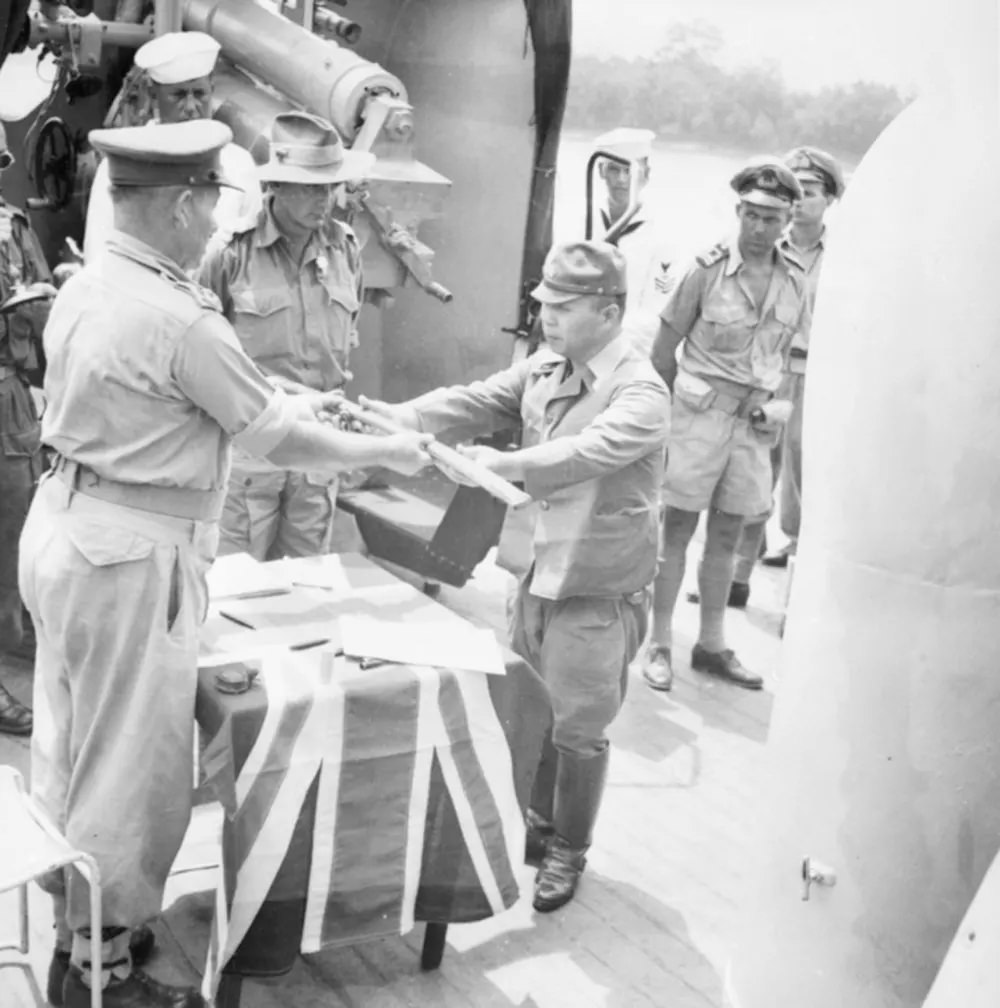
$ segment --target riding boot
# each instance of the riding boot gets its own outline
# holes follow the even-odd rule
[[[538,912],[548,912],[559,908],[573,898],[584,867],[604,789],[610,753],[607,749],[596,756],[584,757],[560,752],[555,788],[554,819],[555,833],[535,880],[533,905]]]
[[[551,732],[544,739],[541,757],[537,768],[526,818],[525,864],[538,866],[544,858],[554,831],[553,820],[554,795],[559,754],[552,743]]]

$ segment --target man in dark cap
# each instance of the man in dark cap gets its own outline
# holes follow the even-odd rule
[[[626,288],[626,263],[621,251],[606,243],[590,241],[557,246],[548,256],[540,285],[531,293],[541,304],[540,318],[546,346],[510,368],[467,386],[435,390],[401,405],[366,404],[412,429],[463,436],[523,426],[522,447],[502,453],[482,445],[464,451],[507,479],[522,482],[533,498],[532,564],[520,584],[511,616],[512,648],[540,673],[550,695],[553,723],[536,776],[528,818],[528,861],[542,861],[535,883],[533,907],[540,912],[553,911],[574,897],[604,789],[609,756],[607,730],[623,704],[628,666],[646,634],[649,586],[654,575],[657,534],[657,499],[669,413],[669,393],[648,360],[621,330]]]
[[[40,481],[21,539],[21,592],[38,632],[32,771],[33,794],[75,846],[97,859],[103,890],[102,971],[91,971],[87,883],[74,873],[60,873],[45,884],[54,897],[58,941],[50,972],[49,1001],[70,1008],[89,1007],[92,984],[101,984],[106,1008],[189,1008],[203,1003],[194,990],[163,986],[133,965],[129,932],[160,912],[164,885],[190,817],[198,629],[208,605],[205,575],[214,554],[232,441],[285,467],[323,471],[382,464],[410,474],[426,464],[425,440],[410,434],[381,438],[344,433],[316,419],[330,399],[319,394],[291,396],[273,386],[246,356],[213,295],[189,281],[186,271],[199,262],[210,233],[219,187],[231,184],[220,168],[219,152],[232,135],[220,122],[198,121],[91,132],[91,143],[107,157],[116,226],[104,253],[67,282],[55,300],[45,335],[47,409],[42,438],[57,454],[53,468]]]
[[[674,393],[663,502],[663,524],[660,561],[655,584],[653,628],[642,674],[654,689],[669,690],[673,681],[672,616],[684,575],[686,550],[702,510],[708,510],[706,540],[699,572],[701,630],[691,656],[692,667],[751,689],[761,689],[763,678],[745,668],[724,640],[724,614],[733,574],[734,557],[744,519],[765,512],[771,495],[770,451],[780,434],[780,411],[772,404],[794,335],[808,331],[810,318],[805,275],[801,265],[777,244],[803,192],[791,171],[777,158],[754,159],[730,181],[737,195],[738,236],[702,254],[679,282],[662,313],[660,330],[653,352],[653,362]],[[675,354],[683,344],[679,365]]]
[[[278,115],[272,124],[269,162],[259,168],[260,180],[269,188],[264,207],[253,224],[211,243],[196,279],[220,298],[224,315],[231,322],[245,350],[262,371],[289,391],[326,391],[342,388],[349,378],[349,356],[358,343],[357,326],[364,293],[360,246],[350,226],[330,218],[330,205],[337,187],[367,176],[374,158],[370,153],[347,150],[333,126],[316,116],[298,111]],[[260,561],[329,553],[339,479],[328,472],[304,473],[279,467],[239,449],[235,450],[221,526],[220,554],[247,552]]]
[[[0,651],[17,651],[22,644],[26,629],[17,581],[19,537],[43,463],[37,402],[43,367],[41,335],[55,288],[36,235],[25,213],[0,199]],[[27,736],[32,730],[32,713],[0,684],[0,732]],[[0,123],[0,176],[14,161]]]

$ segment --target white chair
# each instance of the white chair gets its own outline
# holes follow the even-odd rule
[[[11,766],[0,764],[0,816],[4,824],[0,832],[0,892],[19,889],[19,939],[16,943],[0,944],[0,950],[18,950],[25,956],[29,950],[28,902],[27,884],[57,868],[72,865],[86,878],[90,888],[91,966],[94,977],[101,976],[101,894],[99,870],[92,856],[73,848],[26,792],[21,774]],[[101,1008],[102,992],[99,983],[92,988],[91,1008]],[[5,965],[23,965],[14,961]]]

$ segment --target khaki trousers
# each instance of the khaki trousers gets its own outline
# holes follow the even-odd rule
[[[134,927],[160,912],[164,885],[190,819],[198,631],[207,607],[206,573],[217,543],[217,524],[169,518],[95,500],[71,490],[56,477],[45,476],[35,496],[20,541],[20,589],[37,634],[32,751],[32,793],[76,847],[94,855],[101,872],[105,925]],[[74,871],[42,885],[56,895],[66,889],[68,927],[78,931],[88,923],[88,886]]]

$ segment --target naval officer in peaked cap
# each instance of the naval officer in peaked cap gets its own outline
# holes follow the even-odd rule
[[[153,86],[158,122],[163,124],[212,118],[212,76],[221,48],[219,43],[209,35],[198,31],[180,31],[163,34],[147,42],[135,52],[135,65],[145,73]],[[219,155],[222,168],[237,186],[220,194],[214,217],[216,228],[228,232],[253,224],[261,207],[261,195],[254,161],[247,150],[230,141],[224,145]],[[88,203],[84,237],[84,260],[89,263],[104,246],[113,223],[107,166],[101,163],[95,174]]]
[[[45,882],[55,899],[57,942],[50,973],[49,1000],[69,1008],[89,1006],[92,984],[101,983],[106,1008],[192,1008],[203,1003],[197,992],[160,984],[135,966],[129,933],[160,912],[164,883],[189,821],[198,630],[208,605],[205,576],[215,552],[232,442],[286,467],[329,472],[381,464],[411,474],[427,464],[426,436],[411,433],[382,437],[345,433],[317,420],[329,397],[319,393],[290,396],[270,383],[245,353],[212,294],[190,281],[186,273],[204,253],[220,188],[233,186],[219,155],[232,135],[220,122],[200,121],[93,131],[89,139],[106,157],[116,224],[104,253],[67,282],[56,297],[45,334],[47,410],[41,439],[57,453],[33,500],[20,543],[20,589],[38,630],[32,770],[32,793],[76,848],[91,854],[99,864],[103,893],[102,970],[91,969],[87,885],[79,876],[59,873]]]
[[[691,666],[750,689],[760,689],[764,680],[744,667],[724,639],[724,615],[733,575],[735,553],[745,518],[764,513],[771,497],[771,451],[782,431],[776,408],[770,405],[780,384],[792,339],[809,328],[810,314],[804,270],[795,257],[777,245],[803,192],[793,173],[780,159],[768,156],[754,159],[730,179],[737,196],[738,235],[701,254],[679,281],[662,312],[652,361],[674,392],[663,494],[663,521],[660,562],[655,582],[653,628],[642,674],[653,689],[669,690],[673,680],[672,617],[684,573],[686,551],[701,511],[708,510],[705,547],[699,571],[700,633],[691,655]]]

